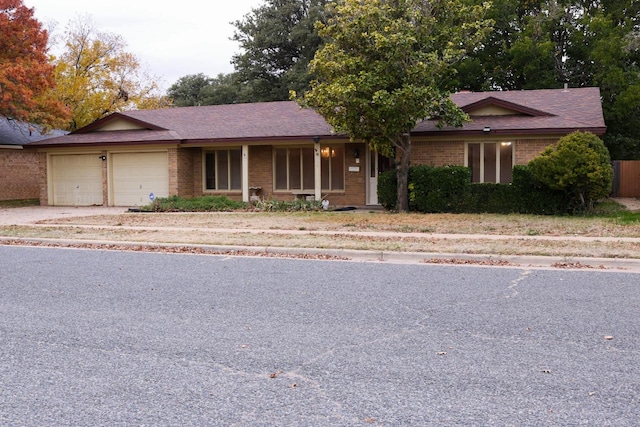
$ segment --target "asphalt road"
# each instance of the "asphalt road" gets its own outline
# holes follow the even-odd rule
[[[637,425],[640,419],[640,274],[594,271],[539,270],[243,258],[0,246],[0,426],[282,425],[335,426],[402,425],[575,425],[616,426]]]

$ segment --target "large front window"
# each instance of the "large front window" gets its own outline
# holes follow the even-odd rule
[[[304,191],[313,192],[315,188],[314,155],[315,149],[311,147],[306,148],[275,148],[275,190],[294,191]],[[326,191],[344,190],[344,146],[324,146],[320,148],[321,164],[321,189]]]
[[[241,149],[232,149],[228,150],[219,150],[206,152],[205,157],[205,190],[227,191],[234,190],[241,190],[242,158],[241,153]]]
[[[471,168],[472,174],[472,182],[485,183],[508,183],[512,181],[513,158],[513,142],[480,142],[478,143],[467,143],[467,166]]]

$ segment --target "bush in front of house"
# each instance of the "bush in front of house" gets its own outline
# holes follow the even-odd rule
[[[271,199],[267,199],[256,202],[255,207],[255,211],[270,212],[295,212],[318,211],[324,210],[321,201],[297,199],[292,201],[286,201]]]
[[[507,184],[487,183],[476,183],[478,184],[469,185],[466,190],[463,198],[459,212],[470,213],[494,213],[507,214],[517,212],[517,207],[513,195],[515,190],[512,186]]]
[[[471,184],[471,172],[469,168],[456,166],[440,167],[415,166],[410,168],[409,179],[410,210],[420,212],[473,213],[495,213],[504,214],[515,213],[545,215],[555,215],[567,213],[567,200],[563,192],[551,189],[534,178],[528,166],[519,164],[513,168],[513,182],[509,184],[497,184],[493,183]],[[397,188],[395,171],[391,170],[380,174],[378,181],[378,200],[384,208],[391,211],[396,210]]]
[[[397,181],[396,170],[393,169],[379,174],[378,177],[378,184],[377,188],[378,196],[378,201],[387,211],[395,211],[397,208]]]
[[[582,212],[593,210],[595,202],[608,196],[611,191],[613,179],[613,172],[608,151],[602,140],[593,133],[585,132],[575,132],[561,138],[555,146],[550,146],[528,164],[533,179],[543,184],[552,190],[562,192],[567,200],[569,213]]]
[[[512,212],[525,214],[546,215],[559,215],[567,213],[567,200],[562,191],[553,190],[546,185],[536,180],[528,165],[516,165],[513,169],[513,179],[510,185],[511,189],[511,203],[513,208]]]
[[[165,198],[157,198],[152,203],[141,208],[140,211],[159,212],[228,212],[247,208],[247,204],[230,199],[226,196],[207,196],[192,198],[185,198],[177,196],[173,196]]]
[[[452,166],[438,167],[420,165],[409,168],[409,210],[418,212],[429,213],[460,212],[471,181],[471,171],[468,167]]]

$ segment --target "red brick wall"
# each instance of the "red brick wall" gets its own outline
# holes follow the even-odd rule
[[[265,146],[249,146],[249,187],[261,187],[261,191],[259,195],[263,198],[271,198],[273,191],[273,167],[272,146],[269,145]],[[283,198],[273,195],[274,198]]]
[[[38,155],[34,150],[24,149],[20,150],[14,149],[0,149],[0,200],[36,199],[40,197]]]
[[[38,153],[39,176],[40,198],[40,205],[48,205],[48,197],[47,162],[47,158],[46,153]]]
[[[464,141],[436,141],[430,142],[420,141],[416,141],[412,143],[411,165],[425,165],[437,167],[451,165],[464,165],[464,153],[465,145]]]
[[[323,193],[323,197],[329,201],[331,205],[343,206],[347,205],[356,206],[364,206],[366,203],[366,182],[367,174],[366,167],[365,144],[358,143],[349,143],[345,145],[345,191],[327,194]],[[353,154],[356,148],[358,149],[360,162],[356,164],[356,160]],[[348,167],[359,167],[359,171],[350,172]]]
[[[515,163],[519,165],[524,165],[526,164],[538,155],[547,147],[556,143],[559,139],[555,139],[537,139],[517,140],[515,147]]]
[[[464,165],[465,159],[464,151],[465,147],[465,141],[413,141],[412,148],[411,165],[445,166],[450,165]],[[548,138],[532,139],[516,140],[515,149],[515,164],[526,164],[540,153],[548,146],[556,143],[558,139]]]
[[[177,150],[176,156],[177,172],[176,170],[177,188],[177,194],[183,197],[194,197],[194,193],[195,187],[194,182],[195,168],[194,161],[196,156],[196,152],[201,150],[200,149],[190,148],[181,148]]]

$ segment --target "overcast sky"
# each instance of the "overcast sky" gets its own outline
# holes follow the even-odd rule
[[[70,20],[83,15],[90,15],[99,30],[121,35],[127,43],[129,51],[138,57],[149,74],[159,77],[163,88],[167,88],[182,76],[200,73],[213,77],[220,73],[229,73],[233,71],[230,61],[233,54],[239,52],[238,44],[228,39],[233,35],[235,28],[230,22],[240,20],[253,9],[265,4],[263,0],[233,0],[225,1],[179,0],[171,3],[155,0],[111,0],[107,1],[67,0],[22,0],[26,7],[35,8],[35,17],[47,28],[54,23],[55,33],[62,34]]]

